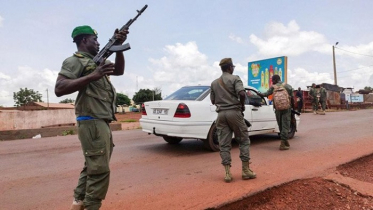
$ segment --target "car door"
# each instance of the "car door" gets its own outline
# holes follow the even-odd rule
[[[250,109],[246,109],[252,113],[248,113],[245,115],[251,115],[251,120],[249,120],[252,125],[250,131],[256,131],[271,130],[275,129],[277,124],[274,112],[273,105],[269,105],[266,100],[258,95],[257,96],[257,92],[251,89],[246,89],[246,106]]]

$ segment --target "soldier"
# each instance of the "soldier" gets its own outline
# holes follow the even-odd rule
[[[249,154],[250,141],[248,133],[248,129],[244,121],[243,114],[245,107],[245,90],[242,82],[239,76],[232,75],[235,67],[231,58],[225,58],[220,61],[222,76],[211,83],[211,93],[210,97],[212,104],[216,104],[216,111],[218,114],[216,124],[220,149],[220,154],[225,171],[225,182],[231,182],[233,178],[230,172],[231,162],[231,156],[230,152],[231,150],[232,132],[235,136],[235,140],[239,143],[240,157],[242,164],[242,178],[243,180],[256,178],[256,174],[249,168],[250,152]]]
[[[293,87],[288,84],[284,84],[282,83],[279,75],[273,75],[272,79],[273,85],[269,88],[267,92],[263,93],[257,93],[262,97],[266,97],[273,94],[273,93],[278,91],[279,88],[285,88],[285,89],[287,93],[288,101],[289,105],[287,109],[283,109],[283,110],[279,108],[279,104],[278,103],[276,108],[276,105],[275,96],[273,96],[274,105],[276,118],[280,132],[281,143],[279,149],[282,150],[287,150],[291,147],[288,141],[288,134],[290,129],[291,117],[291,108],[293,108],[293,102],[292,104],[293,98]]]
[[[325,88],[321,85],[320,86],[320,91],[319,89],[320,97],[320,102],[322,110],[322,114],[325,115],[326,103],[327,97],[327,93]]]
[[[297,111],[300,113],[302,109],[303,105],[303,94],[300,87],[299,86],[297,93],[296,91],[297,103]]]
[[[116,94],[115,90],[109,79],[109,75],[123,75],[125,62],[123,52],[116,52],[115,64],[107,61],[97,66],[93,60],[94,56],[99,52],[99,44],[97,40],[97,32],[89,26],[78,26],[73,30],[72,35],[73,40],[76,44],[78,51],[72,56],[66,59],[63,63],[56,82],[55,89],[55,93],[58,97],[79,91],[75,105],[75,111],[77,119],[78,129],[78,135],[85,160],[84,166],[80,174],[77,186],[74,191],[74,200],[70,210],[96,210],[100,208],[102,200],[105,198],[109,185],[110,170],[109,165],[110,158],[113,150],[113,141],[109,122],[116,120],[114,113]],[[116,44],[122,44],[126,39],[128,30],[118,31],[118,29],[114,32],[117,39]]]
[[[309,94],[309,98],[311,99],[313,111],[314,114],[317,114],[318,106],[318,94],[317,92],[315,83],[312,83],[312,87],[310,89]]]

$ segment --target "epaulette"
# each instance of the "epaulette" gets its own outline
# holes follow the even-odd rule
[[[84,58],[84,56],[82,54],[78,53],[74,53],[74,57],[75,56],[79,58]]]

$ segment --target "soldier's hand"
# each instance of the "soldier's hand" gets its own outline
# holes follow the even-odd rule
[[[94,81],[99,79],[106,75],[110,75],[114,73],[115,67],[113,63],[103,64],[106,62],[102,62],[95,70],[95,71],[90,74],[92,80]]]
[[[120,45],[127,39],[127,34],[130,32],[127,30],[123,30],[119,31],[117,28],[114,33],[117,40],[115,43],[115,44]]]

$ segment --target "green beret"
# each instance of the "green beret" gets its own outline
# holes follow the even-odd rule
[[[220,66],[230,65],[228,64],[233,65],[232,59],[230,58],[224,58],[220,61],[219,66]]]
[[[89,26],[85,25],[83,26],[79,26],[75,28],[74,29],[71,36],[72,36],[73,39],[77,36],[82,34],[95,35],[97,36],[98,32],[97,34],[96,30],[93,29]]]

